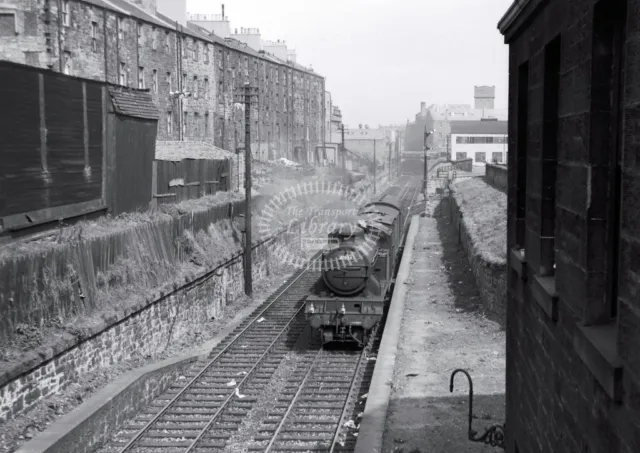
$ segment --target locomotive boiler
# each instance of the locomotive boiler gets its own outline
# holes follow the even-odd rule
[[[357,228],[349,227],[337,228],[328,235],[328,243],[337,244],[335,248],[324,253],[321,258],[322,274],[306,301],[305,311],[311,327],[321,332],[323,343],[336,342],[354,342],[361,346],[366,345],[371,331],[381,320],[389,293],[404,231],[405,209],[401,199],[387,193],[361,207],[358,213]]]

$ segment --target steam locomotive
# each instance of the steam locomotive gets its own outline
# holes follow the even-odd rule
[[[405,221],[408,205],[398,196],[400,188],[394,188],[361,207],[358,212],[357,229],[340,227],[329,233],[328,242],[336,247],[321,255],[322,275],[305,301],[305,314],[312,328],[320,330],[323,343],[336,342],[354,342],[361,346],[366,345],[370,334],[375,325],[380,322],[391,285],[405,227]]]

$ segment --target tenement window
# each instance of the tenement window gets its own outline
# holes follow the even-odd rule
[[[157,30],[154,26],[152,29],[152,49],[155,50],[157,49]]]
[[[125,39],[124,38],[124,21],[122,17],[118,17],[117,22],[117,26],[118,38],[121,40]]]
[[[589,256],[587,261],[587,265],[590,278],[601,279],[606,285],[594,285],[596,294],[590,294],[592,302],[585,321],[586,325],[606,323],[617,316],[619,249],[621,182],[621,149],[622,135],[621,118],[624,59],[624,42],[626,19],[626,0],[602,0],[594,7],[594,14],[592,54],[591,119],[590,145],[591,183],[592,189],[587,223]]]
[[[0,36],[10,37],[14,37],[17,31],[15,14],[12,12],[10,13],[0,13]]]
[[[127,84],[127,78],[126,65],[123,61],[122,63],[121,61],[120,66],[119,81],[120,85],[126,86]]]
[[[93,21],[92,20],[91,25],[91,26],[92,48],[93,52],[97,52],[97,42],[98,26],[97,22]]]
[[[69,5],[69,1],[67,0],[63,0],[61,5],[61,9],[62,21],[63,25],[68,27],[71,23],[70,18]]]
[[[468,158],[467,157],[467,152],[457,152],[456,155],[456,160],[460,160]]]
[[[528,120],[529,96],[529,62],[527,61],[518,68],[517,130],[516,169],[516,223],[515,248],[520,249],[525,249],[525,233],[526,229],[525,222],[526,215],[527,157]]]
[[[157,93],[158,91],[158,71],[155,69],[154,68],[152,75],[152,88],[153,92]]]
[[[543,106],[543,143],[541,169],[542,180],[541,207],[540,256],[540,264],[539,275],[544,276],[555,275],[555,240],[557,161],[558,147],[558,119],[561,40],[559,35],[544,48],[544,83]]]
[[[139,89],[143,89],[145,88],[145,84],[144,69],[143,67],[139,67],[138,78],[138,87]]]
[[[475,155],[475,161],[478,163],[486,163],[486,152],[476,152]]]
[[[72,65],[71,52],[67,51],[64,51],[64,66],[63,73],[67,75],[71,75],[72,73]]]
[[[167,112],[167,133],[170,138],[173,132],[172,125],[173,127],[172,120],[172,112],[168,111],[170,112]]]
[[[184,111],[186,112],[183,112],[183,117],[182,128],[183,138],[186,138],[187,136],[187,126],[188,116],[188,112]]]

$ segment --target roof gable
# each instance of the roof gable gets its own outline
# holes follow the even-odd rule
[[[110,97],[116,113],[127,116],[145,119],[157,120],[159,118],[158,111],[154,103],[151,95],[148,91],[136,90],[127,88],[110,86],[109,91]]]

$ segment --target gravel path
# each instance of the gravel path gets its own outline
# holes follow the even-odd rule
[[[496,323],[486,319],[479,311],[481,302],[466,256],[459,247],[453,226],[446,223],[446,219],[420,218],[419,234],[416,239],[403,320],[394,373],[394,380],[385,429],[383,453],[437,453],[495,452],[494,448],[467,440],[468,386],[463,375],[457,375],[453,395],[449,391],[449,377],[455,368],[466,368],[474,380],[474,412],[476,416],[473,428],[481,434],[487,426],[504,421],[505,361],[505,335]]]

